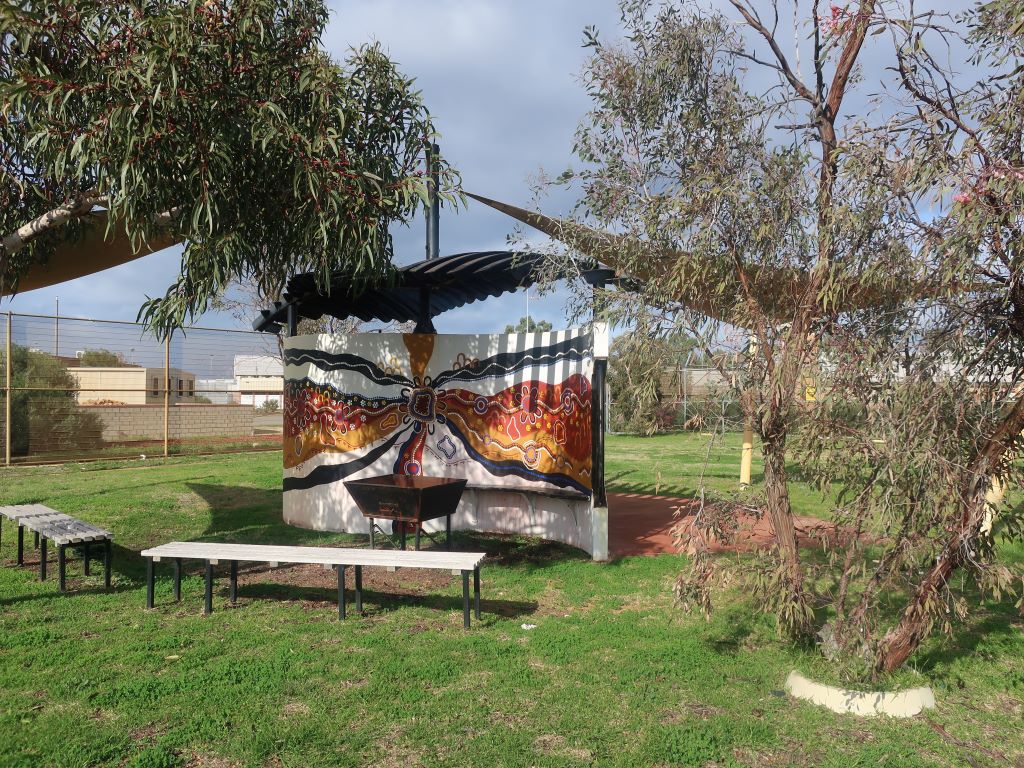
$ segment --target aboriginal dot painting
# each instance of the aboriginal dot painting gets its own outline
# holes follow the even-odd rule
[[[588,494],[591,488],[591,410],[592,334],[588,331],[571,330],[562,332],[502,335],[371,334],[303,336],[287,339],[284,428],[285,491],[304,491],[348,479],[389,473],[465,477],[474,486],[569,489]]]

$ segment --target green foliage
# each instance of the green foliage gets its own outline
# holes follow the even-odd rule
[[[122,358],[119,354],[103,349],[86,350],[80,358],[78,363],[83,367],[113,367],[125,364]]]
[[[630,277],[599,296],[610,318],[636,330],[620,349],[636,362],[636,374],[622,364],[613,385],[648,424],[656,420],[658,346],[663,335],[680,327],[717,354],[735,358],[735,397],[766,450],[763,510],[776,530],[777,549],[739,572],[784,630],[804,640],[827,634],[851,659],[870,659],[876,673],[902,664],[934,629],[966,620],[972,606],[951,586],[955,575],[1002,596],[1021,587],[1020,574],[995,562],[992,537],[982,532],[994,477],[1015,482],[1024,418],[1024,164],[1019,133],[1024,97],[1019,0],[984,3],[948,23],[914,12],[912,3],[858,2],[856,11],[835,6],[831,18],[794,16],[795,34],[815,47],[805,73],[793,65],[776,2],[774,20],[753,2],[733,0],[729,16],[687,2],[622,0],[623,40],[610,42],[588,29],[584,43],[592,52],[582,77],[593,107],[577,129],[575,151],[581,163],[556,181],[581,191],[575,218],[561,226],[561,240]],[[807,559],[797,548],[787,468],[798,443],[801,471],[840,499],[831,514],[840,531],[824,562]],[[966,51],[974,70],[951,70],[943,53],[951,43]],[[999,534],[1016,539],[1022,528],[1018,516],[1003,512]],[[806,376],[818,379],[820,407],[811,407],[802,397]],[[871,56],[882,81],[869,83],[858,77],[859,62]],[[871,105],[854,116],[843,101],[856,90]],[[699,571],[700,606],[709,606],[713,579]],[[897,621],[888,604],[895,593],[907,602]]]
[[[271,414],[278,413],[280,410],[279,402],[275,399],[268,399],[255,409],[257,413],[264,414]]]
[[[534,320],[532,317],[524,316],[515,324],[506,325],[504,332],[508,334],[517,333],[549,332],[554,328],[549,321],[543,320]]]
[[[147,301],[140,315],[164,333],[200,312],[236,278],[276,285],[294,271],[313,271],[324,285],[331,270],[343,267],[355,282],[386,279],[392,254],[390,224],[409,221],[427,192],[419,166],[424,142],[433,133],[429,116],[412,84],[376,45],[354,49],[342,64],[331,60],[319,43],[329,13],[322,0],[154,0],[141,12],[135,2],[20,0],[0,6],[0,234],[5,239],[21,226],[61,206],[70,206],[71,220],[66,226],[42,227],[24,248],[0,250],[0,281],[11,287],[29,265],[44,261],[57,244],[76,237],[81,216],[97,205],[109,211],[110,227],[125,227],[136,246],[165,230],[186,242],[181,274],[164,296]],[[441,162],[442,192],[448,199],[455,177]]]
[[[75,391],[78,383],[59,360],[46,353],[31,350],[19,345],[12,345],[11,387],[12,454],[16,456],[53,450],[88,450],[102,447],[102,423],[98,416],[78,408]],[[7,364],[0,349],[0,371]]]

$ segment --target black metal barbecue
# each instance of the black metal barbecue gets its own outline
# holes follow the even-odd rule
[[[407,533],[413,533],[415,537],[415,549],[419,550],[422,534],[437,544],[433,536],[422,528],[424,522],[442,517],[446,518],[445,548],[451,549],[451,517],[455,512],[467,483],[467,479],[390,474],[344,482],[362,514],[370,520],[370,547],[375,548],[376,533],[380,533],[395,546],[405,550]],[[392,520],[392,532],[387,532],[378,525],[378,520]]]

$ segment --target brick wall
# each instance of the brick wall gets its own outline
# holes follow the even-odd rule
[[[253,432],[254,409],[250,406],[238,405],[173,405],[169,411],[169,439],[185,439],[197,437],[224,436],[251,436]],[[82,409],[98,416],[103,423],[103,441],[110,442],[144,439],[163,439],[164,413],[162,405],[127,405],[123,406],[82,406]]]

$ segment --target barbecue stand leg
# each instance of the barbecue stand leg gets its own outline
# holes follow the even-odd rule
[[[478,567],[474,569],[473,576],[474,598],[475,618],[479,621],[481,617],[480,610],[480,569]]]
[[[231,561],[230,568],[230,601],[231,605],[235,605],[237,601],[237,571],[238,565],[237,561]]]
[[[47,577],[47,551],[46,538],[42,537],[39,544],[40,552],[40,581],[45,581]]]
[[[109,590],[111,585],[111,573],[112,547],[111,540],[105,540],[104,555],[104,586],[105,590]]]
[[[19,523],[18,528],[17,564],[20,566],[24,564],[24,527]]]
[[[58,558],[59,580],[59,592],[66,592],[66,545],[60,544],[58,547]]]
[[[420,548],[421,532],[422,528],[421,524],[417,521],[417,526],[415,534],[415,550],[419,552]]]
[[[356,608],[357,612],[361,613],[363,612],[362,601],[362,567],[361,565],[354,566],[355,572],[355,592]]]
[[[463,599],[463,605],[464,625],[465,629],[470,627],[470,609],[469,586],[469,578],[470,572],[467,570],[463,570],[462,573]]]
[[[406,551],[406,527],[404,521],[398,521],[400,528],[400,547],[402,551]]]
[[[339,616],[339,620],[344,620],[346,617],[345,590],[345,574],[346,566],[342,565],[337,566],[338,576],[338,594]]]
[[[208,615],[212,613],[213,570],[213,566],[210,560],[206,561],[205,584],[205,592],[204,615]]]
[[[147,562],[147,581],[146,604],[147,609],[152,609],[154,606],[154,590],[155,568],[155,561],[150,557]]]
[[[83,543],[83,573],[87,576],[91,575],[90,572],[90,558],[91,552],[89,543]]]
[[[181,582],[182,564],[180,558],[175,558],[173,563],[174,567],[174,598],[176,602],[180,602],[181,598]]]
[[[369,545],[370,549],[375,549],[375,528],[376,526],[374,518],[370,518],[370,534]]]

